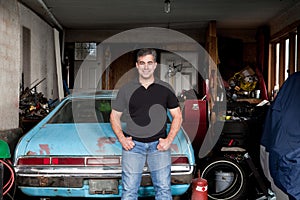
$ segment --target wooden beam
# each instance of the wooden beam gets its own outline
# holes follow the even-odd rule
[[[296,28],[297,30],[298,35],[299,37],[299,32],[300,20],[297,20],[297,21],[287,26],[281,30],[271,36],[271,42],[279,42],[279,40],[283,39],[281,38],[286,38],[288,33],[295,30]]]
[[[300,71],[300,24],[297,28],[297,71]]]
[[[281,40],[280,45],[279,61],[279,86],[280,88],[283,83],[285,79],[284,79],[286,71],[285,70],[285,40]]]
[[[209,54],[211,59],[209,61],[209,85],[212,99],[213,103],[216,99],[217,97],[217,74],[218,68],[217,70],[218,56],[217,37],[216,25],[216,21],[210,21],[208,26],[207,41],[207,50]]]
[[[289,38],[289,75],[293,74],[295,71],[295,64],[296,66],[295,57],[296,57],[295,53],[296,47],[295,49],[296,45],[295,43],[296,41],[296,34],[297,33],[294,32],[290,33]]]
[[[257,37],[257,47],[258,45],[257,52],[257,58],[258,68],[261,72],[265,80],[267,77],[267,71],[269,51],[269,33],[270,35],[269,27],[263,26],[265,27],[260,27],[257,32],[256,39]]]
[[[211,57],[216,64],[218,60],[217,38],[216,21],[212,21],[209,23],[208,32],[208,51]]]
[[[271,91],[273,90],[276,83],[275,81],[276,75],[276,44],[272,43],[269,48],[270,48],[269,64],[268,77],[268,88],[269,96],[271,96]]]

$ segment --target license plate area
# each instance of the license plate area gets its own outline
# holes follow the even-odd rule
[[[97,180],[92,179],[94,180],[89,180],[89,193],[92,194],[117,194],[119,193],[118,188],[118,180],[112,179]]]

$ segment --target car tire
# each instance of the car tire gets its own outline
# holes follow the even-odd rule
[[[243,199],[247,194],[246,189],[247,181],[243,167],[235,161],[227,158],[217,158],[210,161],[202,167],[202,177],[208,181],[208,198],[215,200],[232,200]]]

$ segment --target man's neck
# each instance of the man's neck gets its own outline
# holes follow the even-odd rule
[[[141,84],[142,85],[147,89],[149,85],[152,85],[150,84],[154,83],[155,78],[153,77],[148,78],[150,79],[145,79],[141,77],[140,76],[139,81]]]

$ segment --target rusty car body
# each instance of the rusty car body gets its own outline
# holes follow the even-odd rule
[[[32,129],[21,138],[16,148],[14,160],[14,166],[16,174],[17,187],[24,193],[29,196],[44,197],[48,198],[57,196],[64,197],[111,198],[120,197],[122,189],[121,182],[121,145],[112,130],[109,119],[111,100],[116,97],[114,91],[99,91],[91,94],[73,94],[62,100],[60,104]],[[172,144],[172,195],[181,195],[185,193],[190,186],[192,180],[195,167],[195,160],[191,142],[182,128]],[[143,197],[154,196],[154,191],[147,166],[145,166],[139,191],[139,196]],[[170,128],[170,122],[167,127]]]

